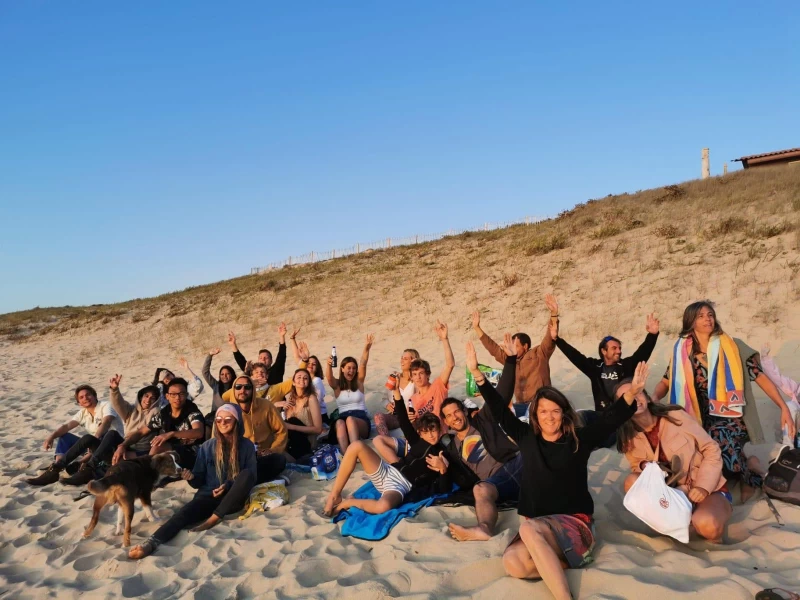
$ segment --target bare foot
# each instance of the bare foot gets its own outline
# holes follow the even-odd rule
[[[212,514],[208,519],[196,527],[191,529],[190,531],[195,532],[199,532],[207,530],[212,528],[218,524],[222,519],[216,515]]]
[[[454,524],[450,524],[449,529],[451,536],[458,541],[487,541],[491,539],[492,535],[480,526],[468,527],[464,527]]]
[[[342,502],[342,498],[341,494],[334,494],[333,491],[326,501],[325,505],[323,509],[323,515],[327,517],[331,517],[335,515],[338,511],[336,510]]]
[[[128,554],[129,558],[136,560],[143,558],[149,555],[153,552],[152,546],[148,543],[144,543],[136,546],[131,549]]]

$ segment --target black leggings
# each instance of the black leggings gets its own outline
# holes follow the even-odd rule
[[[257,457],[257,478],[256,483],[263,483],[274,480],[286,467],[286,457],[281,453],[275,453]]]
[[[231,488],[221,497],[215,498],[209,493],[198,494],[178,511],[152,535],[149,541],[157,546],[174,538],[180,531],[188,526],[205,520],[213,514],[221,518],[228,514],[240,511],[243,507],[255,482],[252,472],[244,471],[239,473],[235,479]]]
[[[286,452],[296,460],[312,453],[312,446],[308,434],[292,430],[288,430],[288,442]],[[285,422],[305,427],[305,424],[298,417],[291,417]]]

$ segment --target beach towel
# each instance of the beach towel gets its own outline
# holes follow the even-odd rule
[[[386,538],[393,527],[399,523],[402,519],[415,516],[419,510],[432,504],[435,499],[444,497],[447,495],[435,495],[416,502],[405,503],[396,508],[381,514],[370,514],[356,508],[345,509],[333,518],[334,524],[344,520],[341,531],[342,536],[350,536],[365,540],[377,541]],[[381,495],[371,482],[367,482],[356,491],[353,496],[360,499],[379,499]]]
[[[708,367],[708,380],[709,414],[712,416],[734,418],[742,417],[745,403],[744,390],[744,373],[741,359],[735,341],[726,334],[712,336],[707,347]],[[692,347],[692,337],[681,338],[675,343],[670,364],[670,380],[669,403],[679,405],[702,424],[702,417],[695,387],[694,370],[691,359]]]

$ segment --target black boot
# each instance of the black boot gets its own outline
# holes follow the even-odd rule
[[[88,463],[83,463],[77,473],[69,477],[63,478],[61,479],[61,483],[67,485],[85,485],[96,478],[95,475],[95,469]]]
[[[30,485],[37,486],[42,486],[49,485],[58,481],[59,479],[59,474],[64,468],[63,463],[54,462],[41,474],[34,478],[30,478],[26,480]]]

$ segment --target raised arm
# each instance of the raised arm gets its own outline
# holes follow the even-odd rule
[[[370,350],[374,342],[375,338],[375,334],[367,334],[366,341],[359,363],[358,372],[358,382],[363,389],[363,385],[367,372],[367,365],[368,363]]]
[[[480,315],[479,311],[474,311],[472,314],[472,323],[473,329],[478,336],[483,346],[496,360],[502,364],[506,362],[505,361],[507,354],[503,351],[502,347],[489,337],[482,329],[480,325]]]
[[[418,433],[411,422],[408,415],[406,404],[401,395],[398,384],[395,387],[392,394],[394,409],[394,414],[397,418],[404,435],[408,442],[412,445],[421,439]],[[395,375],[397,383],[400,381],[400,374],[396,373]]]
[[[121,381],[122,375],[116,374],[109,379],[110,401],[112,406],[124,423],[132,413],[134,409],[132,405],[125,401],[119,389],[119,385]]]
[[[281,322],[278,329],[279,337],[279,347],[278,352],[269,370],[267,382],[271,385],[282,381],[285,373],[286,357],[286,338],[287,328],[284,322]]]
[[[333,389],[334,393],[338,396],[340,390],[338,380],[334,376],[332,364],[333,360],[333,356],[329,356],[325,364],[325,374],[328,385]]]
[[[179,357],[179,363],[182,368],[189,372],[191,376],[189,379],[187,393],[193,398],[195,398],[203,392],[203,384],[199,377],[195,374],[184,357]]]
[[[572,364],[585,374],[591,376],[591,372],[592,360],[585,356],[576,349],[567,343],[564,339],[559,336],[555,343],[556,345],[568,359]]]
[[[646,338],[632,355],[623,360],[627,363],[626,368],[633,370],[638,363],[648,361],[656,345],[660,329],[660,323],[653,313],[647,315],[647,322],[646,326],[647,332]]]
[[[297,342],[296,337],[299,332],[301,328],[296,328],[290,336],[290,340],[296,365],[301,362],[300,353],[300,349]]]
[[[548,359],[552,356],[556,348],[555,341],[557,337],[558,329],[559,306],[555,297],[552,293],[545,296],[545,303],[550,312],[550,318],[544,336],[540,345],[541,350]],[[552,333],[555,327],[555,335]]]
[[[444,324],[437,320],[434,330],[442,343],[445,356],[445,365],[439,377],[439,379],[446,388],[449,384],[449,380],[452,372],[455,366],[455,360],[448,336],[448,328],[446,324]]]
[[[466,343],[466,364],[470,371],[493,418],[515,442],[533,433],[531,428],[517,419],[508,407],[508,403],[488,381],[479,369],[476,351],[471,341]],[[510,343],[510,334],[506,335]]]
[[[235,334],[231,330],[228,333],[228,342],[232,352],[235,361],[239,367],[244,373],[245,369],[246,371],[247,361],[243,354],[239,351]]]
[[[211,373],[210,369],[212,361],[214,356],[220,352],[220,348],[216,348],[209,350],[206,356],[201,370],[203,377],[207,383],[212,389],[217,387],[217,381]]]

